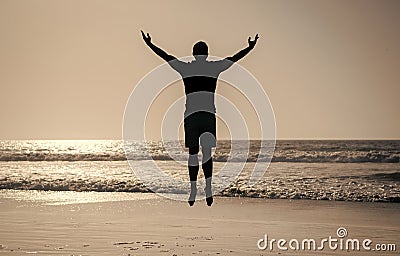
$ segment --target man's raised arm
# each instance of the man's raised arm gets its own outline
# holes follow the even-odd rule
[[[163,59],[168,62],[177,58],[171,55],[170,55],[163,50],[156,46],[151,42],[151,38],[148,32],[146,37],[145,33],[141,30],[141,32],[143,39],[145,42],[153,51],[155,53]]]
[[[248,38],[248,47],[245,48],[240,51],[233,56],[231,57],[227,57],[226,59],[233,62],[236,62],[246,56],[255,46],[259,37],[257,33],[254,40],[251,40],[251,37]]]

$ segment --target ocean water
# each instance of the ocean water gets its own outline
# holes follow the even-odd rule
[[[266,147],[263,151],[272,153],[274,149],[270,143],[250,142],[250,147],[243,141],[219,141],[214,154],[214,174],[218,172],[230,159],[232,165],[245,163],[242,173],[229,185],[219,189],[217,195],[233,197],[239,196],[269,198],[331,200],[384,202],[400,202],[400,141],[366,140],[283,140],[277,141],[271,164],[259,182],[255,186],[250,186],[248,180],[257,159],[263,161],[269,161],[271,156],[259,154],[261,146]],[[48,191],[70,191],[78,193],[111,192],[113,200],[126,197],[133,193],[152,193],[134,173],[126,160],[134,161],[139,168],[154,160],[159,169],[183,182],[175,186],[167,186],[163,188],[166,193],[188,193],[188,179],[187,168],[184,162],[186,154],[178,155],[178,161],[172,160],[168,150],[172,146],[159,141],[149,142],[128,142],[126,156],[123,142],[118,140],[2,140],[0,144],[0,197],[13,197],[17,191],[28,191],[31,195],[39,192],[42,196]],[[154,177],[154,182],[163,185],[162,177]],[[229,153],[234,144],[237,150],[233,153]],[[151,156],[145,153],[146,149]]]

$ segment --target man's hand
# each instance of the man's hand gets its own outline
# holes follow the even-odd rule
[[[256,44],[259,37],[257,33],[254,40],[251,40],[251,37],[248,38],[248,44],[250,48],[254,48]]]
[[[151,37],[148,32],[147,35],[141,30],[141,32],[143,39],[148,47],[155,53],[163,59],[168,62],[175,59],[177,58],[171,55],[170,55],[160,48],[155,45],[151,42]]]
[[[141,32],[143,39],[144,40],[146,44],[150,44],[151,42],[151,38],[148,32],[146,37],[145,33],[141,30]]]

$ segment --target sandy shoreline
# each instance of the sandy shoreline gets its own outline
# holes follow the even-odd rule
[[[396,252],[381,252],[367,251],[349,252],[325,248],[322,252],[306,251],[283,251],[279,249],[260,251],[256,242],[267,234],[270,238],[281,239],[299,239],[312,238],[316,240],[336,235],[336,230],[340,227],[345,227],[348,232],[348,238],[371,239],[375,243],[394,243],[399,247],[400,235],[400,205],[385,203],[365,203],[299,200],[274,200],[243,198],[217,198],[213,207],[207,207],[204,201],[198,201],[191,209],[186,203],[159,198],[152,199],[61,205],[48,205],[2,198],[0,202],[0,255],[24,255],[28,254],[43,255],[279,255],[388,255],[396,255]]]

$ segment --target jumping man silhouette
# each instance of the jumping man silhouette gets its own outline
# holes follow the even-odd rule
[[[184,62],[169,54],[152,43],[150,35],[141,31],[143,39],[148,46],[159,56],[167,62],[175,70],[181,75],[184,83],[186,98],[186,107],[184,117],[185,145],[189,150],[189,158],[188,163],[189,175],[191,186],[191,191],[188,202],[191,207],[194,204],[197,192],[197,185],[196,185],[199,168],[198,152],[201,145],[202,153],[202,167],[206,182],[205,192],[207,205],[211,206],[213,201],[211,185],[213,165],[211,153],[211,149],[216,146],[216,123],[214,97],[219,74],[229,68],[234,63],[246,56],[255,46],[259,37],[256,35],[254,40],[248,39],[248,46],[232,56],[218,61],[208,61],[208,47],[206,43],[202,41],[197,42],[193,47],[193,52],[194,60],[190,62]]]

